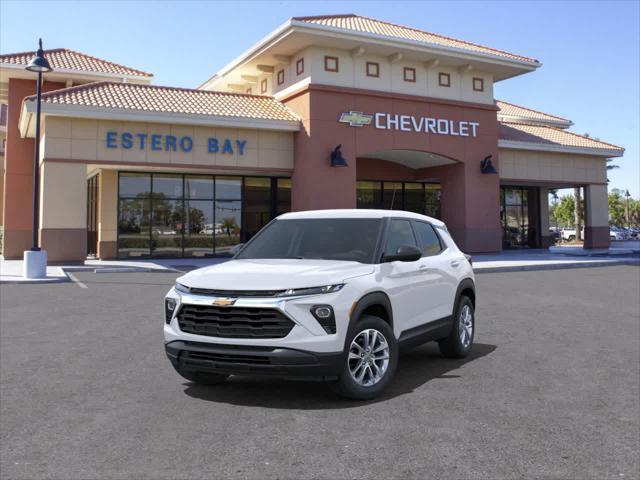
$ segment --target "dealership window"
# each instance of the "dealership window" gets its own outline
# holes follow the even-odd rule
[[[324,67],[325,71],[334,72],[338,72],[339,70],[339,61],[338,57],[330,56],[325,56],[324,59]]]
[[[284,70],[282,69],[277,72],[277,84],[280,85],[284,84],[284,75],[285,77]]]
[[[474,77],[472,81],[473,81],[473,89],[474,91],[483,92],[484,90],[484,79],[480,78]]]
[[[451,78],[449,73],[440,72],[438,77],[439,79],[439,86],[444,87],[450,87],[451,85]]]
[[[374,77],[378,78],[380,74],[380,68],[378,63],[374,62],[366,62],[366,75],[370,77]]]
[[[403,71],[404,81],[409,82],[416,82],[416,69],[414,68],[408,67],[404,67]]]
[[[440,185],[418,182],[397,182],[375,181],[357,181],[357,207],[372,209],[389,209],[404,210],[427,215],[437,218],[441,218],[440,201]]]
[[[118,221],[118,257],[129,257],[161,256],[168,257],[198,257],[229,254],[234,245],[247,240],[276,215],[291,210],[290,179],[263,177],[241,177],[194,175],[130,173],[120,172],[119,179]]]
[[[299,75],[303,73],[304,71],[304,58],[301,58],[297,60],[296,65],[296,74]]]
[[[267,79],[263,79],[261,82],[261,93],[264,94],[267,92],[268,84]]]

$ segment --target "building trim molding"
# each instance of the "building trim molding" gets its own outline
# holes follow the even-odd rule
[[[584,147],[577,147],[554,144],[545,144],[529,142],[523,142],[508,140],[498,140],[498,148],[531,151],[536,151],[560,153],[573,154],[579,154],[591,156],[595,156],[604,158],[619,157],[623,155],[624,151],[609,149],[604,149]]]

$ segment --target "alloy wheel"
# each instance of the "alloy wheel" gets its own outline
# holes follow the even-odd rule
[[[370,387],[378,383],[384,376],[389,366],[390,350],[389,345],[384,335],[376,329],[366,329],[357,334],[351,343],[348,356],[348,365],[351,376],[358,385],[366,387]]]
[[[469,305],[464,305],[460,312],[459,319],[459,331],[460,341],[463,347],[466,348],[471,344],[473,333],[473,315],[471,309]]]

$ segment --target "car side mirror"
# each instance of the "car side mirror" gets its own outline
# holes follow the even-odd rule
[[[240,252],[244,246],[246,244],[242,243],[239,243],[232,247],[229,251],[230,254],[234,256]]]
[[[419,260],[422,256],[421,250],[415,246],[409,245],[403,245],[398,248],[395,254],[385,254],[383,257],[383,262],[390,262],[395,261],[410,262]]]

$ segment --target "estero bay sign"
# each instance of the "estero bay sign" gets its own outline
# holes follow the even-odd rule
[[[158,134],[137,133],[108,131],[106,134],[106,148],[138,149],[141,150],[149,149],[155,151],[192,152],[194,143],[192,136],[181,136]],[[219,139],[215,137],[209,137],[207,140],[207,147],[208,153],[233,154],[243,155],[247,141],[243,140]]]
[[[469,137],[476,137],[478,132],[479,122],[465,121],[456,121],[448,119],[444,119],[427,117],[417,117],[412,115],[392,114],[383,112],[379,112],[372,115],[357,111],[342,112],[338,121],[342,123],[347,123],[353,127],[360,127],[374,123],[375,128],[385,130],[392,130],[442,135]]]

